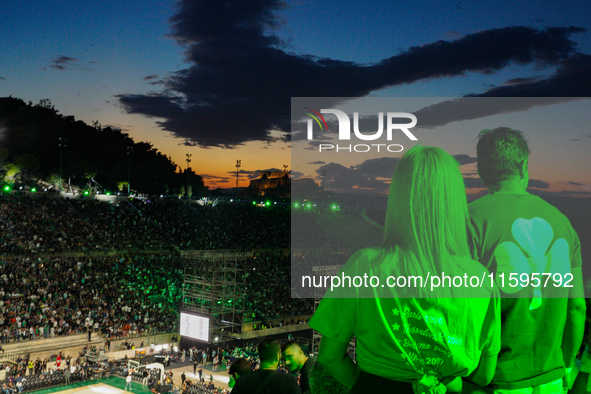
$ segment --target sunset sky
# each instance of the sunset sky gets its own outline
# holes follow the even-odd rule
[[[255,176],[258,170],[281,169],[302,151],[292,148],[290,138],[291,97],[380,97],[423,98],[430,103],[442,102],[436,97],[591,97],[591,3],[587,0],[564,3],[552,1],[498,1],[464,2],[403,1],[395,3],[379,0],[363,3],[357,1],[197,0],[176,2],[164,0],[94,1],[25,1],[2,1],[0,20],[0,96],[11,96],[35,103],[47,97],[63,115],[72,115],[90,124],[94,120],[121,128],[137,141],[148,141],[185,169],[185,154],[192,154],[191,166],[212,187],[234,187],[236,159],[240,159],[244,173],[239,186],[248,186],[248,176]],[[532,144],[532,174],[542,191],[578,196],[591,196],[590,156],[591,140],[589,99],[532,108],[525,114],[483,116],[478,119],[418,130],[422,143],[442,146],[455,155],[475,156],[475,129],[497,127],[501,121],[520,123],[505,125],[523,129]],[[321,167],[333,163],[356,171],[366,158],[341,162],[330,155],[293,170],[318,178]],[[424,108],[419,99],[410,99],[405,107],[409,111]],[[466,163],[462,172],[473,178],[474,163]],[[555,118],[564,114],[564,124]],[[324,164],[307,165],[319,160]]]

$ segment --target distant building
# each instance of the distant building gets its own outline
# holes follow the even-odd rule
[[[265,195],[265,191],[270,191],[278,189],[283,189],[289,186],[291,182],[291,179],[288,171],[276,171],[274,172],[262,172],[259,174],[259,178],[251,180],[248,188],[251,192],[254,191],[258,191],[257,195]]]

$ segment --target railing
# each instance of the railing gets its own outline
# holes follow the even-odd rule
[[[0,357],[0,362],[4,362],[8,361],[14,363],[16,363],[18,356],[16,353],[8,353],[6,354],[2,353],[2,354]]]

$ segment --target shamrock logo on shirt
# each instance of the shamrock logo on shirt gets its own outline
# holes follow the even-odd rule
[[[497,246],[494,253],[497,263],[497,270],[498,274],[505,273],[505,286],[499,288],[506,293],[515,293],[522,290],[522,281],[518,279],[518,286],[514,287],[506,285],[511,273],[516,273],[519,278],[522,273],[526,273],[531,278],[531,273],[559,273],[563,275],[570,272],[569,247],[567,241],[563,238],[558,239],[549,247],[554,237],[552,226],[544,219],[537,217],[530,220],[519,218],[513,222],[511,230],[513,236],[517,243],[511,242],[504,242]],[[534,288],[534,297],[530,306],[530,311],[539,308],[542,303],[541,286]],[[500,286],[499,277],[497,281]]]

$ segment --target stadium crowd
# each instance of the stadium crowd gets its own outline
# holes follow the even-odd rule
[[[58,257],[0,258],[0,338],[2,343],[87,332],[89,328],[111,338],[116,338],[145,333],[170,332],[176,324],[183,286],[183,274],[181,262],[178,256],[172,254],[160,255],[134,255],[128,256]],[[252,321],[263,321],[257,328],[278,326],[267,321],[273,319],[311,314],[312,310],[312,300],[291,298],[289,278],[290,263],[289,257],[281,254],[264,253],[255,255],[246,262],[245,280],[247,293],[245,315]],[[280,324],[299,323],[288,318]]]
[[[40,194],[33,197],[26,194],[4,194],[0,194],[0,254],[37,254],[118,250],[202,249],[220,249],[249,250],[255,248],[290,248],[290,207],[276,206],[266,209],[244,204],[221,203],[214,207],[202,206],[182,200],[171,199],[122,201],[110,203],[89,198],[72,199]]]
[[[90,329],[96,332],[100,331],[111,338],[129,334],[170,332],[177,320],[176,316],[181,292],[181,280],[172,281],[176,277],[181,277],[177,260],[170,257],[152,256],[147,257],[136,256],[132,258],[112,257],[88,258],[67,258],[63,257],[0,259],[0,326],[2,342],[16,341],[86,332]]]

